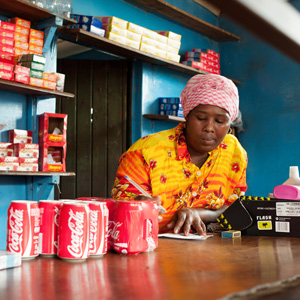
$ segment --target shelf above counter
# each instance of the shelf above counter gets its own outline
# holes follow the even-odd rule
[[[97,35],[81,29],[75,28],[70,28],[62,27],[58,29],[59,38],[66,41],[81,45],[117,55],[121,58],[126,59],[140,60],[146,62],[166,67],[173,70],[184,73],[192,75],[203,74],[207,74],[207,73],[185,65],[180,63],[174,62],[133,48]],[[236,80],[233,80],[234,83],[239,84],[240,82]]]
[[[20,83],[2,79],[0,79],[0,90],[12,91],[15,92],[30,95],[34,95],[42,97],[50,97],[55,98],[59,97],[64,98],[74,98],[74,94],[52,90],[44,88],[40,88],[38,87]]]
[[[16,16],[20,18],[28,19],[32,22],[36,22],[51,18],[51,17],[56,16],[62,19],[65,24],[78,23],[74,20],[66,17],[55,13],[49,10],[39,7],[38,6],[23,0],[0,0],[0,7],[1,5],[0,14],[9,17]]]
[[[159,120],[175,122],[183,122],[186,120],[182,117],[168,115],[164,115],[148,114],[144,114],[143,117],[144,117],[151,120]]]
[[[0,171],[0,176],[75,176],[75,173],[73,172],[45,172],[37,171],[39,172],[23,171]]]
[[[183,25],[208,37],[218,41],[239,41],[240,37],[213,25],[198,18],[193,15],[186,12],[172,5],[165,1],[161,0],[124,0],[132,4],[134,3],[139,5],[139,7],[154,14],[156,13],[165,17],[171,20],[179,23]]]

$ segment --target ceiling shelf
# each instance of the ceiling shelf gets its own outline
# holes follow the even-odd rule
[[[72,23],[76,23],[76,21],[72,19],[66,17],[55,13],[51,11],[37,6],[33,4],[23,0],[11,0],[13,1],[5,0],[0,0],[1,11],[1,15],[6,15],[7,17],[11,17],[15,16],[34,22],[42,21],[50,18],[54,16],[60,17],[64,22],[65,24]]]
[[[176,122],[183,122],[186,120],[182,117],[167,115],[163,115],[149,114],[145,114],[142,116],[148,119],[155,120],[160,120]]]
[[[36,172],[26,171],[0,171],[0,176],[8,176],[6,175],[13,176],[75,176],[75,173],[73,172],[44,172],[40,171]]]
[[[211,24],[204,21],[174,6],[165,1],[161,0],[125,0],[130,3],[135,3],[139,5],[139,7],[152,13],[161,15],[173,21],[178,22],[183,25],[208,37],[218,41],[236,41],[240,40],[240,37],[231,33]]]
[[[74,98],[74,95],[70,93],[62,92],[54,90],[47,89],[45,88],[41,88],[25,84],[15,82],[7,80],[1,79],[0,80],[0,89],[3,90],[11,91],[24,94],[31,95],[35,95],[43,97],[53,97],[70,98]]]

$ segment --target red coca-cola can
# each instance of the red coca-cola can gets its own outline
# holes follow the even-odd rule
[[[40,220],[40,255],[53,255],[57,254],[58,238],[58,228],[59,224],[58,221],[61,208],[63,204],[61,201],[41,200],[39,201],[40,215],[41,219]]]
[[[107,241],[108,219],[108,209],[106,203],[93,201],[89,203],[90,213],[90,233],[89,231],[90,239],[90,256],[102,256],[107,253]]]
[[[98,198],[97,200],[98,202],[102,202],[106,204],[108,211],[108,220],[107,239],[107,251],[113,250],[113,241],[111,237],[111,234],[112,230],[114,227],[113,220],[112,222],[111,216],[113,216],[114,205],[115,203],[115,199],[111,198]]]
[[[35,257],[39,255],[39,243],[40,221],[40,213],[38,203],[34,201],[18,200],[13,200],[8,210],[7,231],[7,250],[11,252],[17,253],[21,253],[22,259],[30,259]]]
[[[63,259],[77,261],[82,261],[89,257],[89,205],[82,202],[78,203],[70,202],[63,202],[60,213],[59,218],[58,243],[57,256]]]
[[[123,200],[119,201],[115,201],[110,229],[110,235],[113,241],[113,248],[116,252],[124,254],[135,254],[153,250],[157,247],[158,241],[158,207],[155,201],[132,201]]]
[[[105,198],[95,197],[78,197],[80,198],[76,198],[76,200],[85,201],[97,201]]]

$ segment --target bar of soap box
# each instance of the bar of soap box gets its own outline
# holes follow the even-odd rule
[[[14,253],[7,251],[0,251],[0,270],[16,267],[21,266],[21,253]]]
[[[230,230],[228,231],[223,231],[222,233],[222,237],[228,238],[232,238],[241,237],[241,231],[234,230]]]

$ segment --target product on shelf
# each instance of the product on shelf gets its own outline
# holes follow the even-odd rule
[[[42,31],[37,30],[32,28],[30,28],[29,39],[34,37],[40,39],[42,39],[43,41],[44,37],[44,32]]]
[[[15,144],[18,143],[32,143],[32,131],[17,129],[12,129],[8,131],[8,142],[11,143]]]
[[[17,169],[17,171],[31,171],[35,172],[38,171],[38,158],[32,157],[19,157],[19,165]]]
[[[66,145],[61,147],[57,146],[50,146],[46,143],[40,143],[40,150],[39,165],[39,169],[40,171],[49,172],[66,172],[66,166],[65,162],[66,152]]]
[[[158,34],[159,32],[159,34],[167,37],[172,40],[176,41],[181,42],[181,35],[175,33],[170,31],[157,31]]]
[[[220,55],[212,50],[208,49],[196,49],[196,48],[192,50],[194,51],[186,51],[185,56],[185,61],[181,62],[184,64],[200,70],[206,72],[219,75],[221,73],[220,70],[219,57]]]
[[[7,20],[7,22],[15,24],[19,26],[25,27],[26,28],[30,28],[31,26],[31,22],[27,20],[26,20],[16,17],[12,18],[11,18]]]
[[[0,156],[0,170],[3,171],[17,171],[17,169],[19,165],[19,159],[18,157],[10,156]]]
[[[73,24],[68,26],[68,27],[73,28],[80,28],[84,30],[98,35],[103,37],[105,33],[104,29],[102,29],[102,23],[99,17],[90,16],[84,15],[75,14],[71,14],[71,18],[77,21],[77,24]]]
[[[12,143],[7,143],[1,142],[0,145],[0,156],[13,156],[13,152]]]
[[[181,105],[180,98],[178,97],[160,97],[158,98],[159,108],[159,112],[158,110],[159,115],[169,115],[183,117],[183,111]]]
[[[32,62],[39,63],[45,65],[46,61],[46,58],[44,56],[35,54],[23,54],[25,55],[20,55],[18,58],[18,62]]]
[[[120,27],[120,28],[127,29],[127,24],[128,22],[119,18],[118,18],[114,16],[111,16],[107,17],[97,17],[100,18],[103,24],[104,25],[108,24],[112,25],[116,25]]]
[[[21,258],[21,254],[19,253],[13,253],[9,251],[1,251],[0,249],[0,270],[21,266],[22,263]]]
[[[59,73],[55,73],[56,77],[56,90],[59,91],[63,92],[64,90],[65,78],[65,74]]]
[[[38,158],[39,156],[39,144],[25,143],[15,143],[17,144],[13,144],[14,154],[14,156],[18,157],[22,157],[22,158],[26,157],[33,158]]]

